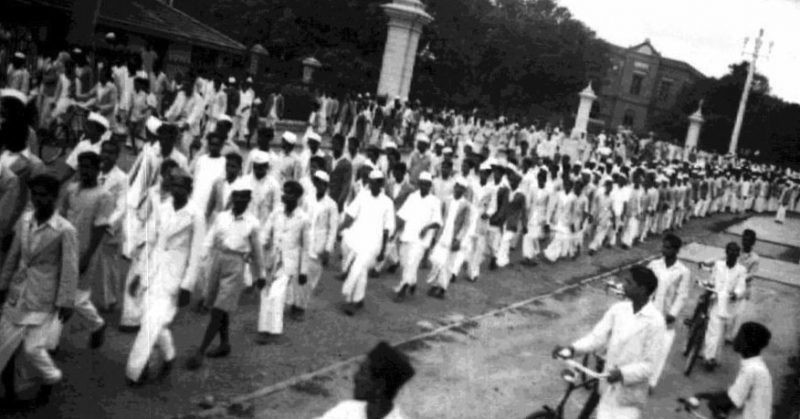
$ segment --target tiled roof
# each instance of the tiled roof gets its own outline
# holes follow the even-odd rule
[[[176,40],[183,40],[191,44],[219,50],[241,52],[245,52],[245,46],[220,32],[204,24],[185,13],[158,0],[104,0],[101,4],[98,23],[134,32]],[[23,1],[67,10],[71,10],[75,0],[23,0]]]

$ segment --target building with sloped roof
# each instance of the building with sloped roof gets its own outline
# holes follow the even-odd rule
[[[137,53],[149,44],[161,60],[166,71],[172,73],[193,68],[203,68],[244,67],[247,62],[249,53],[243,44],[212,28],[164,2],[157,0],[32,0],[3,0],[3,12],[0,16],[0,24],[15,36],[13,48],[36,54],[31,49],[59,50],[66,48],[73,12],[77,1],[81,1],[80,5],[98,6],[93,45],[97,50],[120,48]],[[112,31],[118,41],[114,46],[108,43],[105,36]]]
[[[682,89],[706,77],[702,73],[686,62],[662,56],[653,46],[648,39],[641,43],[628,48],[609,44],[609,58],[611,62],[605,79],[598,95],[597,109],[593,116],[604,123],[606,129],[615,129],[622,126],[639,133],[644,133],[650,130],[650,120],[660,112],[670,109],[675,103]]]

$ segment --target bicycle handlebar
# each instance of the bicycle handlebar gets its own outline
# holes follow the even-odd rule
[[[563,362],[571,369],[586,374],[586,376],[596,379],[605,379],[610,375],[607,373],[601,373],[594,370],[585,366],[578,362],[572,359],[563,359]]]

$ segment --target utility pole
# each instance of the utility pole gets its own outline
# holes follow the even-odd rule
[[[764,28],[759,30],[758,37],[755,39],[753,53],[744,52],[743,54],[751,56],[748,67],[748,72],[741,98],[729,146],[729,154],[735,155],[737,147],[746,107],[753,81],[756,65],[763,42]],[[746,49],[748,40],[745,38],[744,48]],[[772,48],[772,43],[770,43],[770,53]]]

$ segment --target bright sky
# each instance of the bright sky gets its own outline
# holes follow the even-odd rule
[[[765,29],[763,54],[768,53],[770,40],[775,42],[768,60],[759,59],[756,70],[769,78],[773,94],[788,101],[800,103],[800,17],[800,0],[557,0],[559,4],[568,8],[574,16],[596,31],[598,36],[612,43],[625,47],[633,46],[649,38],[654,47],[664,56],[687,62],[708,76],[718,77],[728,72],[728,66],[743,59],[743,47],[745,36],[750,38],[747,51],[751,52],[760,27]]]

